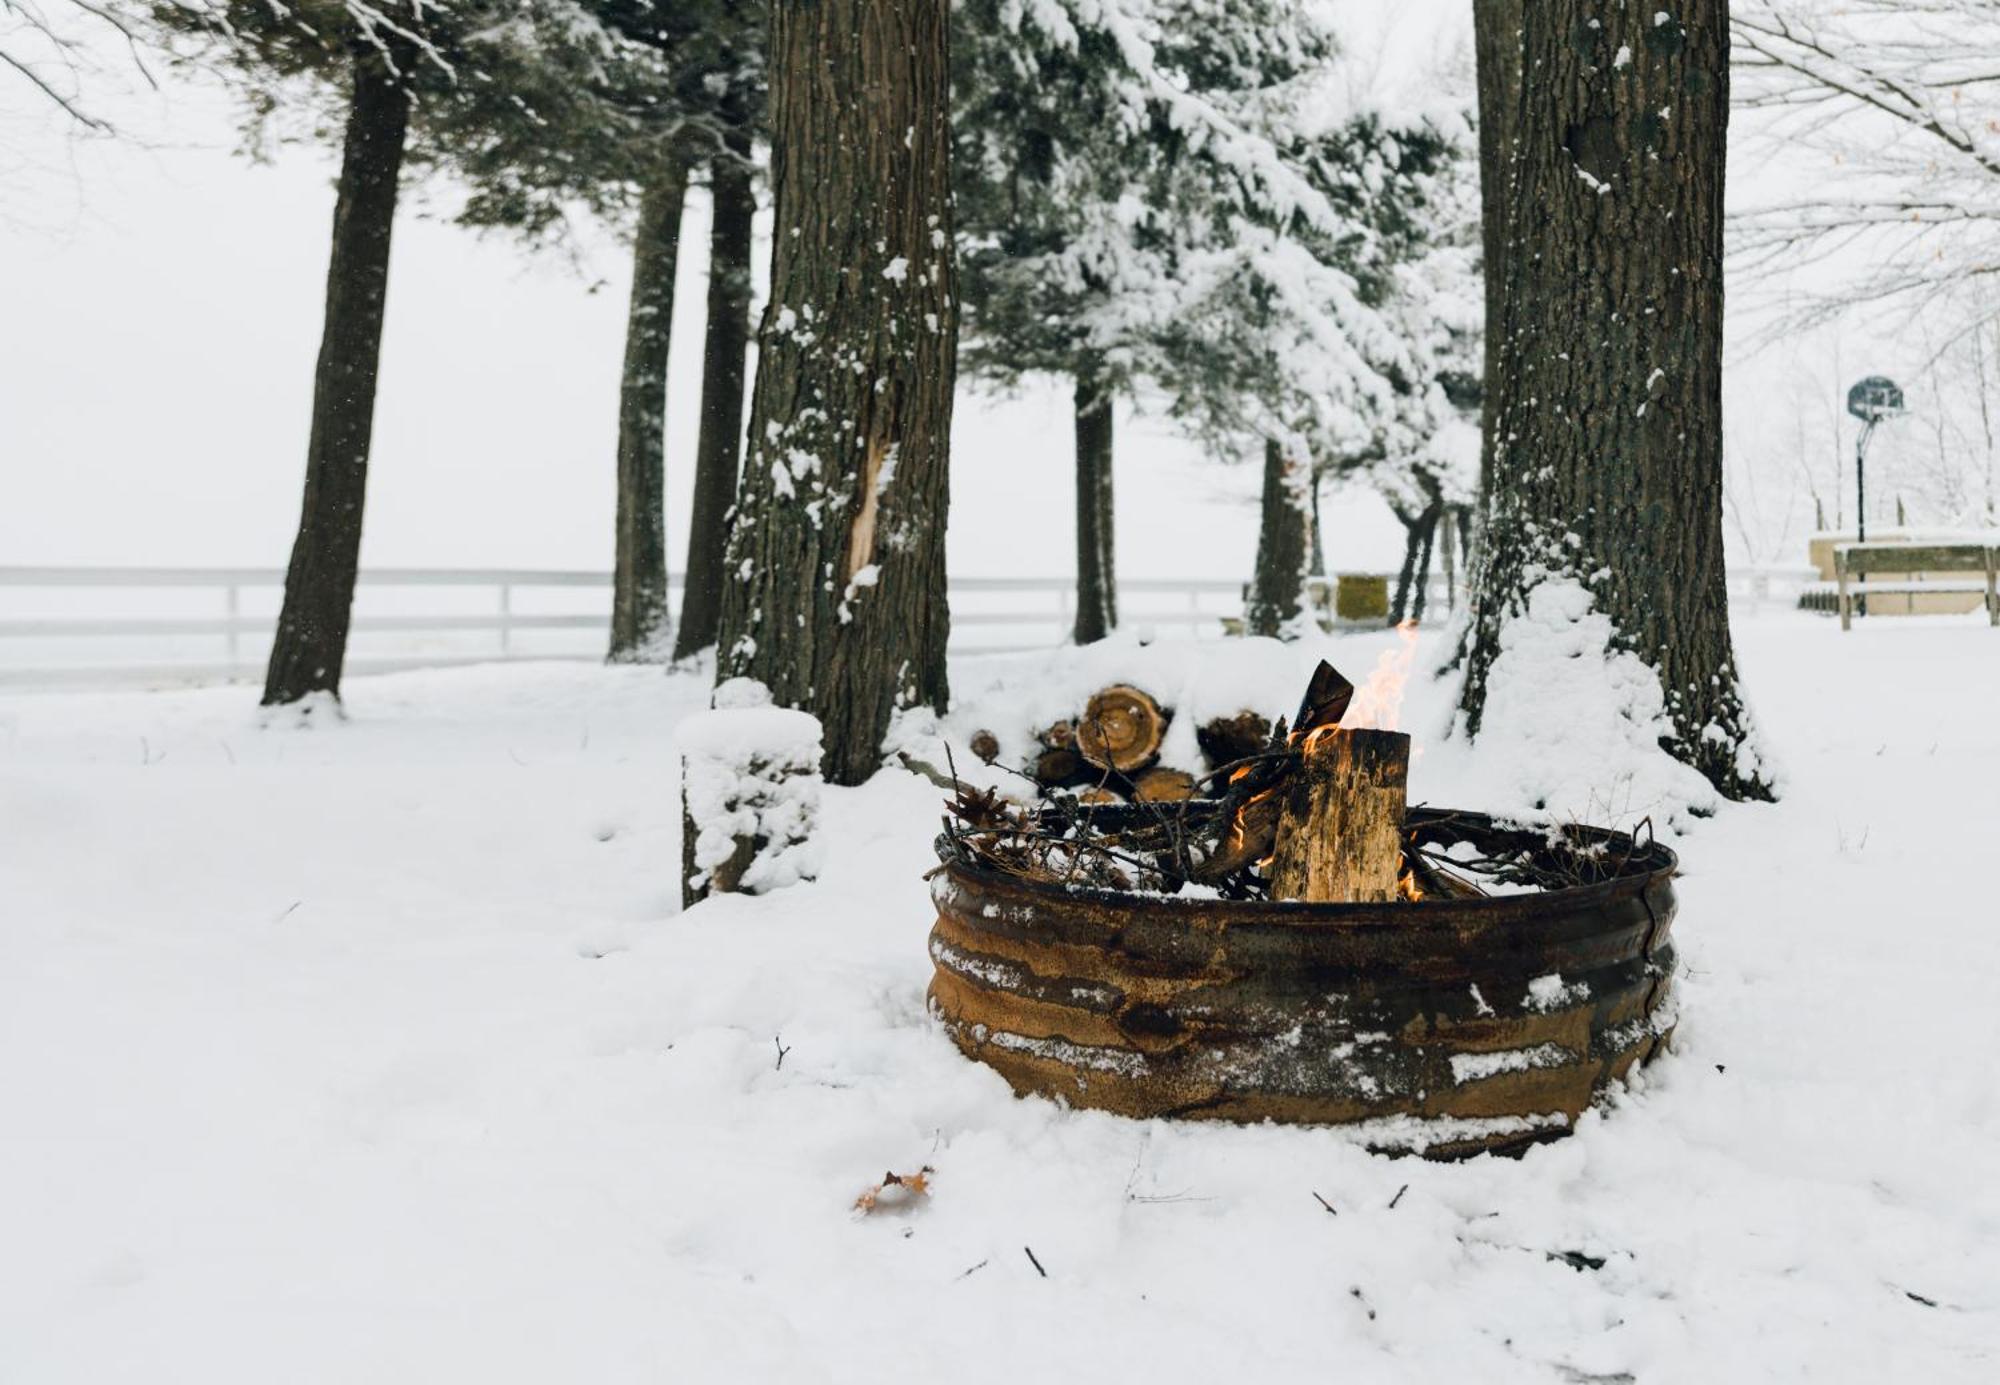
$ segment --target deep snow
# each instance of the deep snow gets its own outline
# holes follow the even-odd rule
[[[346,721],[260,724],[251,689],[0,697],[0,1378],[10,1382],[1198,1380],[1988,1381],[2000,1376],[1999,938],[1983,856],[2000,820],[2000,635],[1971,620],[1871,621],[1844,638],[1828,620],[1784,614],[1739,627],[1753,703],[1786,774],[1787,800],[1685,823],[1677,1048],[1610,1111],[1524,1158],[1442,1166],[1369,1155],[1332,1132],[1136,1123],[1013,1098],[995,1075],[961,1058],[925,1015],[928,846],[940,793],[902,771],[824,795],[821,879],[761,899],[719,898],[680,916],[674,723],[706,699],[700,677],[585,665],[521,665],[352,680]],[[1417,686],[1403,721],[1427,740],[1412,796],[1500,809],[1531,793],[1519,745],[1474,753],[1439,739],[1440,689]],[[1040,689],[1168,653],[1120,650],[957,665],[958,727],[1027,718]],[[860,1217],[852,1202],[885,1173],[929,1166],[932,1194],[907,1210]],[[1588,785],[1590,745],[1536,744],[1543,781]],[[1297,680],[1318,650],[1263,649],[1255,666]],[[1390,637],[1332,641],[1336,663],[1365,671]],[[1215,663],[1186,673],[1222,695],[1241,672]]]

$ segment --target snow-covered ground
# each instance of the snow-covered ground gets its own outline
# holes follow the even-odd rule
[[[702,678],[582,665],[510,666],[352,680],[346,721],[259,725],[252,689],[0,696],[0,1379],[12,1382],[1291,1380],[1987,1382],[2000,1377],[1999,935],[1983,853],[2000,822],[2000,635],[1971,618],[1870,622],[1843,638],[1831,621],[1787,614],[1746,621],[1738,635],[1755,706],[1788,779],[1781,806],[1732,807],[1683,831],[1681,1020],[1675,1052],[1567,1142],[1452,1167],[1370,1155],[1330,1131],[1136,1123],[1013,1098],[996,1075],[961,1058],[925,1014],[927,870],[939,792],[902,771],[826,795],[824,878],[762,899],[720,898],[680,915],[674,723],[706,698]],[[1473,754],[1430,735],[1412,796],[1497,809],[1527,763],[1516,745]],[[959,664],[960,723],[1023,717],[1038,688],[1085,674],[1068,656]],[[853,1200],[886,1171],[933,1167],[932,1196],[908,1212],[858,1216]],[[1589,760],[1601,746],[1535,752],[1633,817],[1658,807]],[[1263,648],[1257,664],[1298,680],[1319,650]],[[1335,662],[1365,672],[1388,637],[1333,641]],[[1441,690],[1418,686],[1404,724],[1436,727]]]

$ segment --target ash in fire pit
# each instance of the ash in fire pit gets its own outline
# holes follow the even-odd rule
[[[999,1070],[1017,1090],[1124,1114],[1362,1125],[1371,1144],[1450,1155],[1506,1148],[1562,1134],[1607,1086],[1652,1054],[1670,1033],[1674,854],[1649,839],[1587,827],[1526,831],[1471,812],[1403,808],[1409,740],[1394,732],[1346,724],[1355,689],[1323,663],[1290,730],[1280,723],[1262,749],[1216,771],[1220,797],[1095,808],[1061,801],[1031,810],[961,787],[938,843],[931,1004],[963,1052]]]

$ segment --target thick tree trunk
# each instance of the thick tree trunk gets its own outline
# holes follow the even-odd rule
[[[1499,264],[1502,303],[1487,336],[1504,347],[1489,396],[1494,410],[1490,502],[1461,707],[1476,735],[1503,626],[1524,614],[1531,587],[1552,577],[1579,583],[1611,621],[1618,644],[1658,671],[1672,728],[1662,744],[1732,797],[1768,796],[1757,768],[1731,650],[1723,562],[1721,483],[1722,201],[1729,78],[1726,0],[1692,0],[1671,12],[1604,6],[1583,0],[1542,0],[1522,13],[1525,70],[1534,73],[1534,102],[1524,105],[1508,169],[1510,241]]]
[[[715,643],[721,604],[729,517],[738,482],[743,432],[743,410],[751,287],[750,262],[755,204],[747,137],[711,160],[712,220],[700,423],[681,621],[675,640],[675,657],[684,658]]]
[[[1087,366],[1077,373],[1074,396],[1076,487],[1077,600],[1073,635],[1078,645],[1102,640],[1117,624],[1113,474],[1114,432],[1113,396],[1094,368]]]
[[[1494,437],[1495,384],[1502,374],[1503,335],[1500,330],[1502,270],[1509,256],[1509,180],[1513,166],[1510,153],[1520,123],[1523,0],[1474,0],[1474,20],[1478,115],[1478,147],[1481,184],[1481,245],[1484,268],[1485,331],[1483,336],[1481,481],[1483,498],[1491,466]]]
[[[290,562],[262,700],[265,705],[292,703],[320,690],[339,694],[358,564],[393,222],[410,103],[408,92],[374,48],[362,48],[354,60],[354,90],[346,130],[334,219],[323,332],[317,363],[301,519]]]
[[[613,605],[609,658],[622,663],[664,660],[670,619],[664,514],[666,394],[680,231],[689,166],[685,152],[675,147],[666,152],[652,182],[644,189],[634,245],[633,272],[620,391]]]
[[[825,776],[838,784],[859,784],[880,765],[883,733],[895,708],[946,705],[948,448],[954,386],[957,309],[949,188],[947,102],[947,0],[776,0],[769,29],[774,237],[770,300],[763,319],[746,470],[729,547],[718,643],[718,677],[749,676],[767,684],[778,703],[814,712],[825,726]]]
[[[1308,515],[1315,486],[1309,465],[1289,457],[1278,441],[1266,439],[1258,549],[1246,622],[1249,634],[1277,638],[1297,633],[1308,559]]]

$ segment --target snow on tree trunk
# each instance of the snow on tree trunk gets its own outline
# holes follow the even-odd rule
[[[643,662],[664,659],[670,619],[664,518],[666,393],[680,231],[689,165],[685,151],[670,147],[642,197],[633,253],[633,272],[620,393],[613,610],[609,657],[614,661]]]
[[[762,325],[745,476],[729,549],[718,642],[718,676],[750,675],[768,685],[780,703],[816,713],[825,727],[827,776],[836,783],[858,784],[876,770],[892,711],[917,704],[942,710],[947,701],[945,540],[956,327],[947,117],[946,0],[777,0],[770,13],[770,68],[774,242],[770,297]]]
[[[303,505],[262,697],[264,705],[289,704],[318,692],[339,693],[357,572],[393,223],[410,103],[409,93],[380,50],[358,44],[334,218],[323,333],[316,369]],[[415,57],[409,44],[391,43],[397,67],[406,70]]]
[[[1273,439],[1266,439],[1259,537],[1250,603],[1245,618],[1250,635],[1297,639],[1306,607],[1303,596],[1310,556],[1308,530],[1314,508],[1313,466]]]
[[[1076,486],[1077,601],[1073,640],[1080,645],[1102,640],[1117,626],[1115,555],[1115,514],[1113,484],[1114,431],[1113,398],[1096,369],[1086,365],[1076,376],[1074,399]]]
[[[769,692],[746,679],[719,687],[719,701],[741,703],[689,717],[676,728],[676,744],[682,759],[683,807],[683,907],[689,907],[712,893],[762,893],[815,877],[821,860],[814,836],[820,804],[822,739],[820,722],[806,712],[760,704]]]
[[[729,516],[739,478],[751,287],[750,263],[755,200],[749,164],[748,136],[733,140],[730,149],[711,160],[712,222],[700,422],[681,621],[676,635],[675,656],[683,659],[715,643],[721,603]]]
[[[1669,8],[1545,0],[1522,11],[1524,101],[1511,153],[1505,247],[1488,269],[1501,277],[1498,317],[1488,330],[1500,357],[1489,388],[1494,424],[1490,502],[1461,707],[1468,732],[1477,735],[1504,654],[1515,622],[1608,623],[1602,657],[1638,660],[1659,678],[1658,702],[1635,696],[1624,715],[1643,719],[1662,747],[1732,798],[1769,796],[1738,685],[1727,618],[1721,495],[1722,200],[1728,99],[1728,33],[1724,0],[1682,0]],[[1518,666],[1522,677],[1559,679],[1562,666]],[[1536,600],[1541,588],[1562,592],[1560,599]]]

